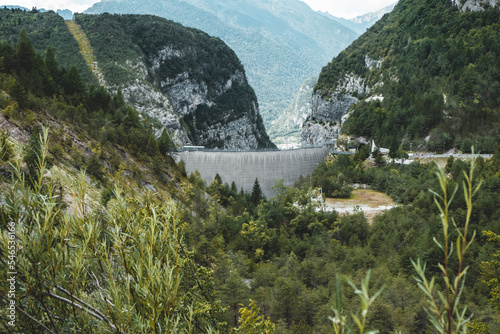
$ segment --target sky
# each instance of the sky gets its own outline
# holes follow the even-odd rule
[[[314,10],[328,11],[334,16],[347,18],[349,19],[367,13],[377,11],[397,1],[395,0],[325,0],[302,0],[305,2]],[[69,9],[74,12],[82,12],[99,0],[9,0],[9,2],[0,2],[2,5],[18,5],[30,9],[33,7],[49,9],[55,10],[60,9]]]

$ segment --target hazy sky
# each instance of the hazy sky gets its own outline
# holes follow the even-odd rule
[[[328,11],[333,15],[338,17],[351,18],[370,12],[376,11],[397,1],[395,0],[325,0],[304,0],[312,9],[317,10]],[[8,2],[4,2],[0,0],[2,5],[19,5],[30,9],[33,7],[56,10],[57,9],[69,9],[75,12],[83,12],[98,0],[8,0]]]

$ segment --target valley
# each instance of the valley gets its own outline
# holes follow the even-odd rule
[[[171,0],[167,3],[105,0],[88,10],[144,10],[145,14],[76,14],[73,21],[65,21],[52,11],[0,9],[0,279],[0,332],[39,333],[261,333],[302,334],[342,332],[498,334],[499,330],[500,218],[499,71],[498,67],[500,7],[495,0],[404,0],[356,39],[321,13],[313,13],[299,1],[239,1]],[[266,50],[268,59],[256,52],[251,56],[260,61],[283,59],[287,73],[267,78],[273,85],[261,103],[262,86],[254,91],[255,73],[225,37]],[[146,13],[152,9],[216,29],[213,34]],[[300,135],[304,147],[278,151],[271,138],[289,144]],[[346,47],[336,55],[329,50],[311,51],[323,41]],[[287,75],[298,83],[289,95],[284,94]],[[270,110],[286,109],[286,115],[269,115]],[[229,21],[237,30],[236,36],[225,30]],[[319,78],[309,70],[323,65]]]

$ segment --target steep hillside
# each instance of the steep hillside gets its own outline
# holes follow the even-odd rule
[[[444,296],[434,312],[440,318],[451,304],[455,308],[446,321],[460,332],[499,333],[500,217],[500,146],[491,159],[478,158],[470,163],[450,157],[444,166],[414,162],[410,166],[367,162],[367,147],[353,156],[339,155],[321,163],[310,177],[301,178],[297,187],[288,187],[280,180],[275,185],[276,196],[266,199],[256,178],[251,193],[240,192],[235,184],[223,184],[219,174],[207,185],[197,171],[188,176],[182,163],[176,165],[171,156],[172,142],[165,130],[156,140],[149,119],[141,119],[136,111],[125,103],[121,89],[111,95],[101,86],[86,86],[75,66],[68,70],[60,66],[51,47],[42,54],[36,52],[26,30],[22,30],[14,44],[0,43],[0,250],[0,282],[0,333],[8,333],[232,333],[332,333],[339,318],[343,328],[355,328],[360,313],[366,329],[388,333],[435,333],[433,314],[424,311],[435,293]],[[399,205],[368,221],[358,206],[353,214],[341,214],[323,205],[322,196],[349,197],[354,184],[365,184],[390,196]],[[436,283],[433,290],[424,291],[414,275]],[[442,240],[456,240],[457,248],[444,249]],[[448,200],[449,190],[457,186],[456,200]],[[332,310],[332,295],[338,300]],[[461,294],[445,294],[453,289]]]
[[[500,11],[498,7],[492,8],[486,1],[480,10],[471,11],[472,2],[460,7],[446,0],[401,0],[392,12],[377,23],[323,69],[314,90],[312,116],[308,126],[320,127],[322,122],[336,122],[337,126],[328,130],[332,133],[337,131],[344,115],[350,110],[349,117],[342,127],[343,131],[353,135],[373,138],[379,145],[408,148],[412,145],[440,151],[454,146],[466,150],[473,144],[482,152],[492,152],[499,139],[500,101],[500,67],[498,61],[500,55],[499,26]],[[303,132],[303,141],[310,142],[314,134]]]
[[[251,85],[256,91],[265,125],[268,129],[271,124],[288,105],[304,80],[312,76],[317,76],[322,66],[356,38],[357,34],[333,20],[327,18],[312,10],[303,2],[296,0],[277,1],[251,0],[228,1],[218,0],[176,0],[162,1],[154,0],[144,1],[132,0],[128,1],[106,0],[97,3],[85,12],[92,14],[105,13],[154,14],[200,29],[223,40],[234,50],[244,65]]]
[[[51,11],[44,13],[33,11],[26,11],[18,8],[6,9],[1,8],[0,11],[0,40],[13,45],[15,44],[21,31],[25,29],[28,33],[32,42],[33,46],[37,52],[44,53],[49,45],[52,47],[60,65],[67,69],[71,66],[75,66],[79,71],[83,79],[88,82],[97,83],[90,70],[86,65],[82,56],[78,51],[78,45],[66,26],[62,17]]]
[[[164,131],[157,141],[147,120],[140,120],[136,111],[126,105],[120,90],[112,97],[103,87],[85,86],[75,66],[68,71],[58,65],[51,47],[43,55],[35,51],[26,30],[22,30],[15,44],[3,42],[0,46],[0,231],[0,261],[2,265],[1,281],[14,281],[10,286],[0,283],[0,333],[66,333],[71,331],[104,333],[117,331],[123,333],[155,332],[159,327],[183,333],[189,328],[218,328],[223,309],[220,302],[213,294],[214,287],[211,270],[195,261],[192,249],[185,241],[182,214],[190,216],[194,209],[185,199],[190,197],[192,186],[184,171],[169,155],[169,138]],[[212,201],[203,197],[207,205]]]

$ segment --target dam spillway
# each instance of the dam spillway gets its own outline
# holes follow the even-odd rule
[[[303,148],[292,150],[260,151],[242,151],[198,150],[187,150],[179,153],[177,159],[185,162],[186,172],[191,173],[198,170],[203,180],[208,184],[213,181],[218,172],[223,182],[230,184],[234,181],[238,188],[251,193],[256,177],[266,198],[274,195],[273,188],[277,180],[283,179],[284,185],[291,186],[301,177],[312,173],[319,163],[323,162],[330,151],[331,144],[317,147]]]

